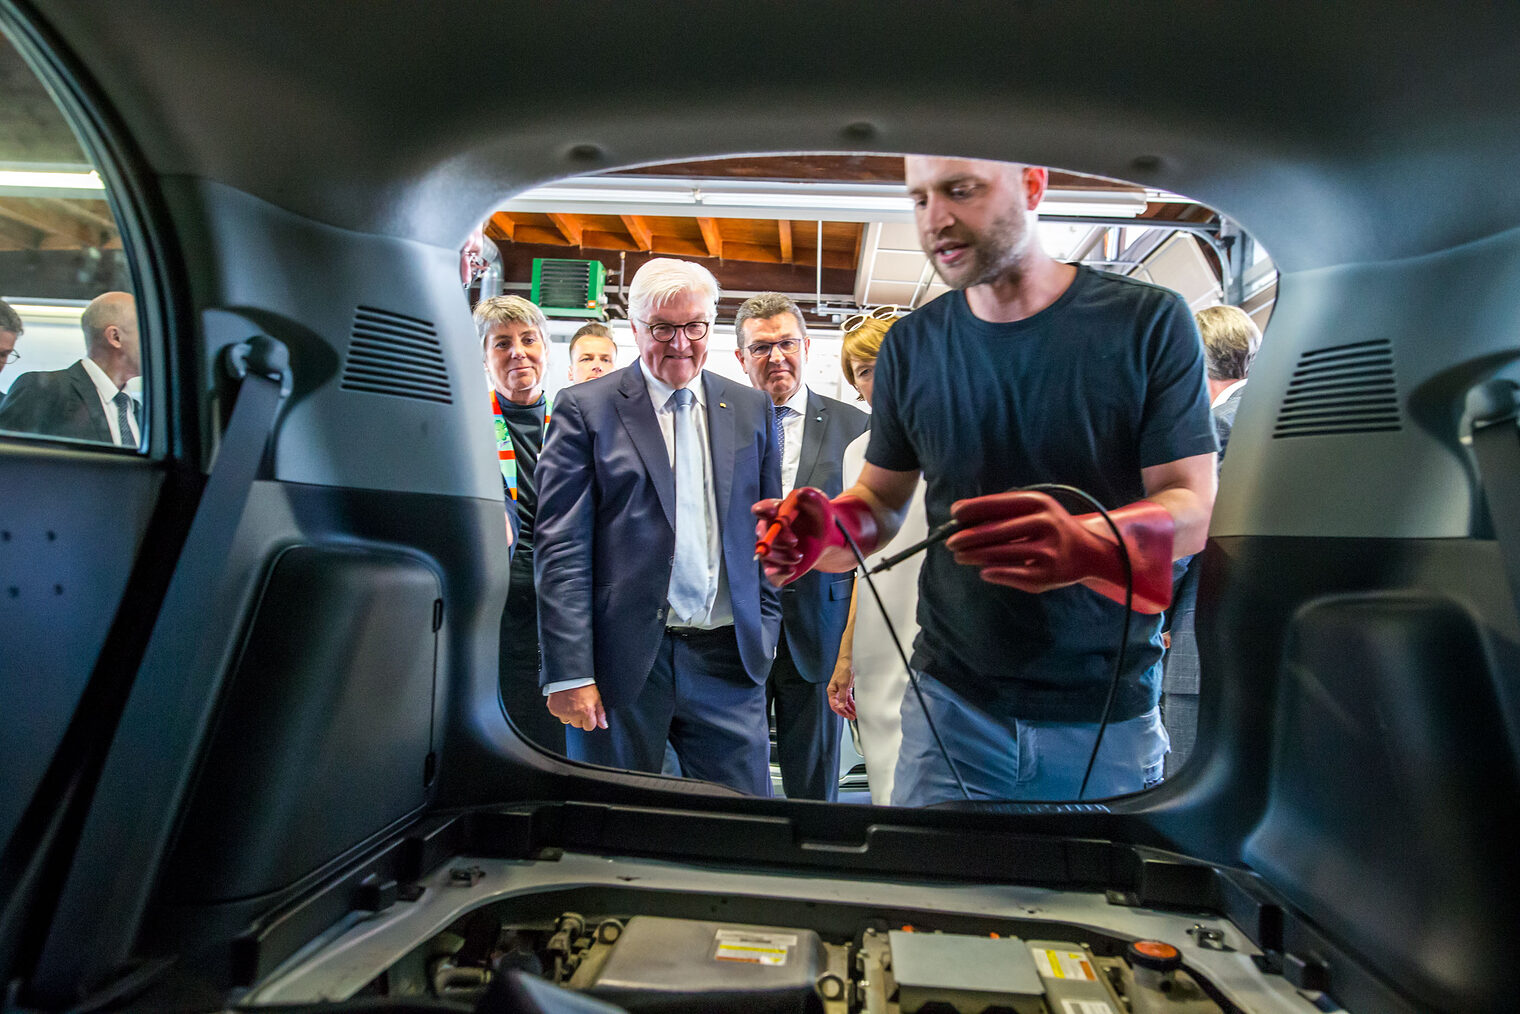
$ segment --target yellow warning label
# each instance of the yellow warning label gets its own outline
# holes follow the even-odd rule
[[[786,965],[789,950],[797,945],[796,935],[763,933],[721,929],[716,934],[714,960],[770,966]]]
[[[1037,948],[1030,948],[1040,974],[1045,978],[1084,981],[1096,981],[1096,974],[1091,964],[1082,952]]]

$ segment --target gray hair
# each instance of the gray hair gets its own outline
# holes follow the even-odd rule
[[[18,313],[6,302],[0,299],[0,330],[12,332],[19,337],[23,332],[24,326]]]
[[[764,292],[749,298],[740,307],[735,315],[734,327],[740,349],[745,347],[743,324],[750,319],[767,320],[785,313],[791,313],[796,320],[804,338],[808,335],[802,312],[792,299],[780,292]]]
[[[538,329],[541,339],[548,341],[547,320],[539,307],[523,297],[512,295],[490,297],[479,302],[474,308],[473,316],[481,345],[482,357],[486,352],[485,343],[493,325],[513,322],[531,325]]]
[[[720,285],[708,269],[694,262],[671,258],[655,258],[648,261],[638,269],[631,282],[628,295],[629,316],[641,322],[645,321],[650,308],[672,301],[684,293],[691,293],[701,298],[709,306],[709,317],[715,317]]]
[[[1206,308],[1197,312],[1195,318],[1204,345],[1208,377],[1213,380],[1240,380],[1246,378],[1260,346],[1262,334],[1255,322],[1238,306],[1220,305]]]

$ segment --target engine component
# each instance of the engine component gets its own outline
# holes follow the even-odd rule
[[[893,973],[899,988],[898,1005],[903,1014],[914,1014],[929,1003],[948,1004],[961,1014],[977,1014],[993,1005],[1008,1007],[1019,1014],[1044,1014],[1042,980],[1023,941],[1013,937],[984,937],[950,934],[893,931],[888,933]]]
[[[1100,963],[1085,946],[1061,941],[1040,940],[1028,942],[1028,952],[1038,972],[1052,1010],[1068,1014],[1121,1014],[1124,1010],[1107,977],[1100,970]]]
[[[635,1012],[666,1012],[741,1008],[751,1013],[798,1014],[818,1008],[819,998],[814,987],[828,967],[824,944],[812,930],[728,924],[650,916],[636,916],[629,919],[585,991]]]

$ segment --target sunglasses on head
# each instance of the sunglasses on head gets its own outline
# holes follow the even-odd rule
[[[841,326],[842,333],[848,333],[860,327],[868,320],[894,320],[908,312],[896,304],[885,304],[868,311],[854,314],[844,320]]]

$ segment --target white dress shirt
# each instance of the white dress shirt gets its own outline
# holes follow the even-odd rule
[[[101,401],[111,435],[112,443],[121,445],[121,438],[118,422],[118,411],[113,399],[123,389],[118,387],[97,363],[88,357],[84,357],[80,361],[93,382]],[[137,406],[134,398],[132,408],[127,414],[131,443],[140,446],[140,434],[136,419]]]
[[[795,486],[797,473],[799,468],[807,412],[808,390],[805,384],[799,384],[797,389],[783,406],[792,409],[795,414],[783,422],[784,438],[784,455],[782,463],[782,492],[784,496],[790,493]]]
[[[702,614],[688,621],[677,619],[674,608],[667,603],[667,615],[679,626],[712,629],[732,625],[734,621],[730,592],[722,559],[722,549],[712,464],[703,375],[701,371],[684,386],[693,392],[694,400],[691,409],[702,455],[707,508],[708,586],[708,605]],[[674,407],[669,404],[674,388],[654,377],[641,367],[672,469],[675,464],[675,428]],[[542,688],[545,695],[594,684],[593,677],[555,681]]]
[[[1243,379],[1236,381],[1221,391],[1212,401],[1210,407],[1217,408],[1227,400],[1233,393],[1236,389],[1244,385],[1247,381]]]

